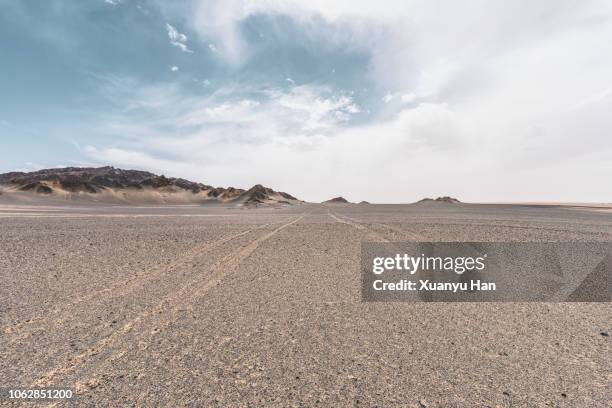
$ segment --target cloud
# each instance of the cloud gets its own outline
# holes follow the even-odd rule
[[[177,66],[171,66],[170,70],[173,72],[175,72],[179,71],[179,67]]]
[[[401,94],[401,98],[402,102],[407,103],[413,102],[417,97],[417,95],[413,93],[407,93],[402,95]]]
[[[104,0],[105,2],[106,3],[114,6],[119,4],[122,1],[120,0]]]
[[[134,80],[115,80],[124,91],[106,89],[106,95],[122,108],[121,113],[106,119],[99,131],[124,137],[87,154],[92,158],[130,166],[130,152],[141,154],[136,158],[146,166],[162,165],[176,174],[214,184],[247,186],[260,182],[315,201],[341,194],[370,201],[412,201],[427,195],[456,195],[465,200],[612,200],[600,187],[612,176],[610,128],[612,54],[602,52],[612,34],[609,2],[585,1],[578,7],[567,1],[517,2],[475,2],[467,6],[449,2],[325,2],[203,1],[185,17],[190,19],[190,28],[230,67],[228,76],[211,77],[213,84],[198,94],[167,84],[146,85]],[[285,18],[295,22],[300,35],[285,36],[279,23],[277,41],[313,41],[307,52],[326,51],[312,68],[332,69],[324,64],[328,55],[337,55],[349,45],[357,47],[364,59],[333,61],[337,75],[320,75],[309,83],[291,69],[278,74],[274,82],[258,80],[264,70],[256,58],[261,49],[245,35],[247,17],[262,14]],[[353,91],[343,82],[345,66],[359,64]],[[175,30],[171,40],[185,45],[188,39]],[[304,49],[303,42],[288,50]],[[266,41],[274,41],[274,35],[266,35]]]
[[[258,182],[287,190],[311,200],[324,200],[336,194],[347,194],[364,198],[374,197],[380,200],[409,200],[414,198],[408,191],[389,191],[389,182],[406,182],[420,191],[422,186],[415,168],[434,167],[427,173],[438,177],[445,162],[451,161],[456,164],[470,161],[466,158],[456,157],[457,151],[470,151],[465,147],[448,149],[448,141],[462,132],[457,119],[447,106],[429,105],[405,111],[390,121],[373,125],[352,128],[344,126],[348,118],[335,113],[343,112],[350,117],[357,109],[348,97],[327,95],[324,89],[301,89],[293,92],[281,91],[262,102],[247,99],[219,102],[213,98],[203,101],[185,100],[179,114],[168,116],[163,112],[171,110],[174,99],[169,92],[166,105],[154,110],[160,114],[155,125],[143,120],[137,132],[133,122],[112,124],[111,132],[133,135],[122,146],[91,148],[86,152],[90,159],[123,167],[136,166],[191,178],[218,185],[235,185],[247,187]],[[175,124],[177,136],[172,136],[162,130],[171,124]],[[253,168],[255,172],[245,172],[244,168]],[[437,135],[437,140],[426,135]]]
[[[171,44],[179,48],[184,52],[193,53],[193,51],[188,48],[186,43],[188,39],[186,35],[181,33],[173,26],[167,23],[166,22],[166,27],[169,39]]]
[[[612,7],[596,0],[583,2],[578,10],[571,1],[542,0],[535,7],[529,1],[520,1],[513,6],[503,1],[478,1],[466,7],[453,1],[429,2],[424,0],[371,2],[367,1],[338,2],[297,0],[289,1],[256,0],[247,2],[240,0],[201,0],[191,14],[193,29],[206,39],[214,38],[219,45],[218,49],[229,62],[235,64],[244,63],[253,53],[241,25],[252,15],[289,16],[312,35],[325,25],[342,28],[342,34],[327,36],[322,46],[330,47],[349,38],[352,44],[359,44],[370,52],[369,76],[382,88],[401,93],[412,92],[421,96],[437,97],[441,94],[453,92],[467,81],[479,86],[473,89],[477,92],[484,82],[493,67],[487,64],[518,49],[528,49],[549,41],[558,41],[567,33],[601,30],[607,32],[611,26],[602,20],[612,11]]]
[[[187,37],[183,34],[178,32],[175,27],[169,24],[166,24],[167,32],[168,30],[168,35],[171,41],[175,41],[183,43],[187,41]]]
[[[209,127],[232,129],[234,138],[241,138],[245,141],[262,140],[273,136],[281,138],[283,134],[295,133],[301,135],[327,134],[334,131],[339,125],[348,123],[360,110],[351,97],[343,94],[335,94],[327,87],[299,86],[287,91],[278,89],[251,91],[252,97],[245,97],[240,99],[228,98],[233,92],[220,90],[208,98],[185,101],[183,112],[172,119],[173,123],[180,128],[196,127],[205,132]],[[168,100],[175,99],[168,96]]]
[[[123,89],[132,98],[127,104],[138,110],[127,120],[124,115],[106,119],[98,131],[124,135],[124,140],[111,146],[89,148],[86,152],[88,159],[120,166],[138,166],[220,185],[249,186],[256,183],[264,183],[291,191],[311,200],[322,200],[336,193],[365,194],[366,187],[381,200],[400,200],[413,199],[410,194],[388,191],[389,180],[399,181],[393,175],[415,180],[414,166],[434,165],[438,169],[430,174],[440,173],[444,162],[465,163],[456,152],[470,152],[463,137],[464,129],[460,119],[446,104],[421,104],[417,108],[403,110],[388,121],[365,125],[351,124],[362,111],[350,95],[339,93],[328,87],[314,86],[296,86],[288,90],[266,89],[236,100],[234,88],[218,90],[208,97],[181,97],[180,91],[174,86],[148,89],[137,82],[119,81],[132,84],[130,89]],[[244,168],[252,168],[254,172],[245,172]],[[149,102],[154,94],[155,105]],[[372,183],[379,183],[374,189]]]

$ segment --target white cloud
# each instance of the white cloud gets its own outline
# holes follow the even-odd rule
[[[166,22],[166,27],[169,39],[171,44],[179,48],[184,52],[193,53],[193,51],[188,48],[186,43],[188,39],[186,35],[181,33],[173,26],[167,23]]]
[[[218,53],[218,50],[214,44],[209,42],[208,47],[211,51],[216,53],[217,51]]]
[[[201,1],[191,20],[192,28],[230,64],[241,65],[255,50],[248,47],[238,24],[246,17],[259,12],[282,13],[306,23],[302,29],[317,30],[319,21],[345,28],[349,39],[367,51],[369,64],[362,73],[373,82],[372,113],[364,123],[360,98],[338,92],[331,86],[301,85],[288,90],[255,88],[248,98],[243,85],[212,90],[212,96],[185,98],[176,88],[139,88],[136,95],[123,95],[127,112],[148,112],[153,120],[116,118],[106,125],[107,131],[132,136],[124,145],[98,149],[96,156],[130,165],[125,152],[142,152],[142,163],[160,164],[180,175],[198,179],[206,173],[208,183],[248,186],[259,181],[311,200],[320,200],[341,194],[370,201],[410,201],[426,196],[451,194],[466,200],[612,200],[602,187],[612,175],[611,96],[612,54],[604,52],[612,35],[611,3],[594,0],[577,4],[563,0],[534,2],[476,1],[471,3],[412,1],[381,2],[361,1]],[[332,49],[338,40],[332,36],[324,44]]]
[[[114,6],[120,3],[122,1],[120,0],[104,0],[105,2],[106,3]]]
[[[171,66],[170,70],[173,72],[175,72],[179,71],[179,67],[177,66]]]
[[[345,123],[360,111],[350,96],[331,94],[329,89],[325,88],[308,86],[297,86],[288,91],[276,90],[269,90],[260,92],[261,101],[247,98],[231,101],[217,102],[215,95],[208,99],[196,101],[190,101],[185,113],[175,119],[176,125],[184,127],[193,126],[215,126],[222,125],[229,128],[237,128],[236,134],[244,134],[247,139],[259,138],[259,136],[251,137],[247,135],[259,135],[264,138],[268,135],[276,134],[280,137],[287,132],[308,135],[333,131],[341,124]]]
[[[413,102],[417,97],[417,95],[413,93],[404,93],[406,94],[402,94],[401,97],[402,102],[407,103]]]
[[[187,37],[183,34],[178,32],[176,28],[169,24],[166,24],[167,32],[168,30],[168,35],[171,41],[185,42],[187,41]]]
[[[87,153],[91,159],[120,166],[136,166],[191,178],[216,185],[236,185],[246,187],[256,183],[264,183],[311,200],[322,200],[338,194],[384,201],[412,200],[415,195],[409,189],[389,190],[390,181],[412,187],[421,194],[425,181],[415,169],[428,169],[428,176],[440,178],[447,162],[475,165],[474,158],[457,156],[458,150],[469,154],[469,146],[461,146],[461,123],[454,113],[445,105],[422,105],[416,109],[403,111],[389,122],[352,128],[344,126],[347,116],[357,109],[349,97],[341,96],[324,96],[325,90],[311,88],[288,92],[279,91],[264,103],[246,99],[231,102],[217,103],[212,99],[201,101],[199,107],[194,100],[181,101],[188,110],[165,118],[166,107],[156,109],[164,119],[155,127],[146,122],[136,132],[131,122],[127,126],[117,123],[111,128],[111,132],[142,136],[125,140],[124,147],[90,148]],[[171,123],[179,127],[180,138],[159,130]],[[175,103],[170,93],[166,99],[169,105]]]
[[[388,104],[389,103],[393,101],[400,101],[403,103],[410,103],[415,101],[418,97],[415,93],[410,92],[401,94],[402,93],[394,93],[388,92],[383,96],[382,101],[383,101]]]

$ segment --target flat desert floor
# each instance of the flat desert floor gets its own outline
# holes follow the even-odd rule
[[[237,406],[474,407],[609,407],[612,391],[612,341],[601,333],[612,329],[612,303],[363,303],[360,298],[360,242],[365,241],[612,241],[612,213],[596,209],[547,206],[486,205],[301,205],[283,209],[232,209],[217,207],[0,206],[0,388],[70,387],[76,390],[78,406]]]

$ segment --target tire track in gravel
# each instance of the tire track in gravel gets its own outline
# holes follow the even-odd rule
[[[417,234],[403,229],[395,226],[386,224],[378,223],[374,223],[374,225],[377,225],[395,232],[408,236],[411,240],[418,241],[423,241],[423,238]]]
[[[422,241],[428,241],[428,240],[419,235],[392,225],[373,222],[372,225],[376,225],[408,236],[413,240],[417,242]],[[365,222],[343,215],[341,220],[337,215],[330,214],[332,217],[340,222],[351,225],[361,230],[368,231],[376,235],[376,233],[370,229],[364,226]],[[564,291],[557,294],[554,299],[559,302],[567,298],[583,281],[579,281],[567,286]],[[567,284],[566,278],[553,276],[549,278],[552,281],[561,284]],[[504,225],[504,227],[527,229],[537,230],[539,227],[530,227],[520,226]],[[480,223],[478,224],[471,224],[469,225],[488,226],[496,226],[496,224],[488,224]],[[551,228],[548,228],[547,231],[555,231]],[[447,224],[450,225],[464,225],[462,224]],[[392,241],[386,240],[387,243]]]
[[[27,331],[25,327],[31,327],[41,322],[46,321],[51,317],[59,315],[64,315],[55,321],[57,325],[64,323],[70,319],[70,309],[82,303],[100,299],[104,295],[111,293],[115,296],[127,296],[135,291],[140,287],[176,269],[192,263],[198,257],[226,243],[243,236],[251,232],[259,230],[284,221],[287,219],[281,221],[264,224],[260,226],[242,231],[238,233],[229,235],[220,239],[195,246],[184,252],[174,259],[170,264],[154,266],[144,273],[134,277],[124,280],[117,281],[100,290],[90,292],[85,295],[60,304],[53,309],[46,312],[45,315],[31,318],[27,321],[14,325],[8,325],[2,328],[1,332],[7,335],[16,335],[8,342],[11,344],[25,339],[31,335],[33,331]]]
[[[378,241],[383,242],[391,242],[391,241],[372,229],[365,226],[366,222],[352,218],[345,215],[334,214],[330,212],[329,215],[335,220],[342,223],[350,225],[360,230],[368,232],[368,235],[374,238]],[[404,230],[398,227],[381,223],[372,223],[372,225],[376,225],[387,229],[396,232],[409,236],[411,240],[417,241],[421,241],[424,239],[416,234],[409,231]]]
[[[500,224],[494,221],[486,223],[448,223],[432,222],[433,225],[438,226],[483,227],[496,227],[513,229],[518,230],[533,231],[554,232],[571,233],[587,237],[591,237],[595,234],[602,236],[612,236],[611,234],[604,231],[573,231],[549,226],[535,225],[532,226],[522,225]],[[371,222],[369,224],[378,226],[407,236],[411,241],[420,242],[428,242],[432,240],[420,234],[406,230],[402,228],[392,225],[376,222]],[[366,222],[343,215],[341,216],[344,218],[355,223],[367,224]],[[423,224],[421,221],[414,224]]]
[[[418,241],[424,241],[423,237],[417,234],[403,229],[392,225],[381,223],[373,222],[372,225],[374,225],[408,236],[411,240]],[[365,221],[359,220],[343,215],[344,218],[357,223],[365,224]]]
[[[374,241],[385,242],[389,242],[389,240],[384,237],[371,229],[362,224],[349,219],[344,216],[340,216],[329,211],[328,215],[337,222],[352,226],[353,227],[366,233],[366,238],[371,237]]]
[[[108,364],[122,357],[130,347],[131,343],[127,345],[120,343],[128,333],[140,330],[137,334],[149,332],[148,328],[153,326],[157,328],[171,324],[176,314],[182,310],[189,309],[196,300],[203,296],[212,288],[218,285],[228,273],[232,272],[262,244],[280,231],[301,220],[307,214],[303,214],[290,221],[285,223],[271,231],[260,236],[238,250],[234,251],[215,263],[206,276],[199,275],[201,279],[195,282],[191,281],[182,286],[179,290],[165,296],[158,305],[143,312],[107,336],[98,341],[94,346],[53,368],[32,383],[32,387],[46,387],[54,385],[60,377],[68,375],[88,363],[97,355],[116,346],[118,350],[109,357],[103,359],[102,362]],[[78,384],[77,392],[86,392],[90,380]]]
[[[541,221],[537,224],[524,225],[510,224],[504,223],[513,220],[493,220],[489,222],[441,222],[436,218],[432,221],[423,221],[415,222],[415,224],[431,224],[442,227],[450,226],[459,227],[494,227],[514,229],[525,230],[540,230],[548,232],[557,232],[561,233],[574,232],[578,234],[585,234],[600,233],[610,235],[608,232],[597,230],[590,230],[574,231],[560,228],[557,226],[553,226],[543,225]],[[585,224],[581,227],[601,227],[601,225],[591,224]]]

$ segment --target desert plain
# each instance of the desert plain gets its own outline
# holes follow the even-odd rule
[[[4,202],[0,208],[0,388],[69,387],[76,391],[76,400],[23,403],[28,406],[63,406],[346,407],[609,407],[612,390],[611,351],[612,307],[611,303],[366,303],[360,297],[360,246],[363,241],[568,241],[573,242],[612,241],[612,213],[606,207],[432,203],[407,205],[309,204],[261,208],[241,208],[221,206],[138,206]],[[0,404],[18,404],[4,399]]]

